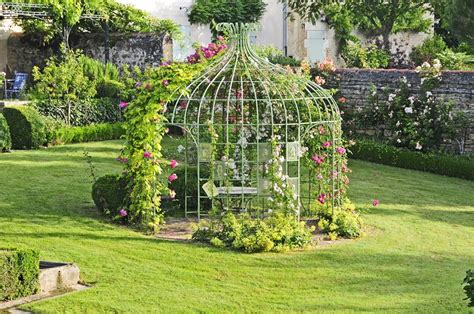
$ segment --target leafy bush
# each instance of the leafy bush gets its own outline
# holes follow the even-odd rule
[[[474,70],[474,55],[469,55],[465,53],[461,52],[455,52],[450,49],[446,49],[446,50],[437,54],[436,56],[440,61],[443,66],[443,68],[451,70]]]
[[[119,107],[117,99],[111,98],[96,98],[92,99],[78,100],[75,104],[74,110],[71,113],[71,125],[78,126],[82,126],[97,123],[114,123],[123,121],[122,112]],[[42,115],[49,117],[57,121],[65,121],[68,110],[67,104],[63,103],[62,100],[54,99],[49,100],[35,100],[32,104]]]
[[[1,112],[0,113],[0,153],[3,152],[7,151],[11,149],[11,139],[10,130],[7,121]]]
[[[104,63],[81,54],[78,57],[78,61],[84,74],[96,87],[96,94],[98,98],[120,98],[121,92],[126,86],[120,81],[120,75],[119,70],[113,63]]]
[[[118,139],[125,133],[125,131],[122,124],[117,123],[113,124],[107,123],[102,124],[96,124],[87,126],[75,127],[61,127],[57,129],[51,131],[49,136],[48,143],[54,145],[72,143],[77,143]]]
[[[361,46],[360,43],[354,42],[349,42],[348,45],[343,48],[341,55],[345,62],[348,67],[365,68],[385,68],[389,66],[390,57],[387,52],[372,45],[366,48]]]
[[[427,64],[420,68],[422,80],[419,90],[413,93],[410,84],[405,77],[399,80],[398,88],[392,93],[387,89],[383,89],[381,94],[377,93],[374,85],[368,100],[368,106],[356,113],[361,129],[376,129],[376,137],[390,139],[394,146],[423,151],[435,151],[446,148],[446,142],[458,142],[460,154],[464,151],[464,145],[467,134],[466,130],[469,124],[467,117],[462,111],[455,111],[454,103],[445,101],[435,96],[432,91],[440,82],[440,64],[436,62],[433,66]]]
[[[469,302],[468,306],[473,307],[474,307],[474,271],[470,270],[466,271],[466,276],[463,282],[464,288],[463,288],[465,292],[466,296],[465,300],[469,300]]]
[[[0,249],[0,301],[10,300],[31,295],[39,292],[39,253],[33,250],[15,249]]]
[[[12,148],[17,149],[35,149],[47,143],[47,126],[45,120],[34,108],[23,106],[18,106],[16,107],[10,107],[4,108],[3,113],[8,123],[10,131],[12,143]]]
[[[312,237],[311,233],[312,229],[306,227],[304,222],[298,222],[296,217],[285,215],[280,213],[265,218],[255,219],[246,214],[241,215],[238,217],[228,211],[220,220],[214,220],[210,222],[204,222],[199,225],[193,234],[193,239],[197,241],[209,243],[218,247],[226,247],[244,251],[248,253],[257,252],[266,252],[270,251],[279,252],[286,251],[297,248],[304,248],[310,245]]]
[[[442,37],[438,35],[434,35],[433,37],[427,39],[419,46],[414,48],[410,56],[415,65],[420,65],[424,63],[424,62],[433,63],[439,53],[442,53],[448,49],[448,48]]]
[[[474,156],[460,156],[443,154],[439,154],[415,152],[399,148],[386,144],[365,139],[360,139],[351,150],[353,158],[403,168],[423,171],[471,180],[474,180]]]
[[[268,61],[274,64],[283,65],[281,66],[286,66],[288,65],[293,67],[297,67],[301,65],[301,61],[297,60],[296,59],[292,57],[284,56],[283,52],[280,50],[272,46],[257,46],[255,49],[257,53],[260,57],[268,59]]]
[[[45,67],[41,70],[37,67],[33,67],[33,76],[36,84],[32,93],[34,99],[42,100],[55,101],[51,104],[61,105],[62,115],[66,124],[71,125],[74,121],[74,113],[79,101],[87,101],[97,94],[96,88],[97,82],[90,79],[83,70],[81,62],[81,51],[68,50],[63,52],[61,58],[55,56],[49,59]]]
[[[466,49],[464,45],[454,51],[453,49],[449,48],[442,37],[438,35],[434,35],[434,36],[424,41],[422,45],[415,47],[410,56],[415,65],[421,65],[425,63],[434,63],[436,59],[441,62],[443,69],[452,70],[474,70],[474,56],[470,50]]]
[[[346,203],[340,208],[335,208],[333,214],[331,209],[326,206],[322,206],[319,204],[314,204],[315,217],[319,218],[318,224],[318,228],[322,231],[328,234],[329,238],[333,240],[337,239],[338,237],[357,238],[363,234],[362,228],[363,224],[362,220],[359,215],[355,210],[355,206],[350,203]]]
[[[114,217],[118,215],[121,208],[124,204],[127,193],[127,180],[123,176],[117,175],[107,175],[97,179],[94,183],[92,189],[92,197],[95,204],[98,209],[110,216]]]

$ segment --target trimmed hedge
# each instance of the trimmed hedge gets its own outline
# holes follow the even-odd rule
[[[16,107],[7,107],[2,110],[9,126],[11,136],[12,146],[13,149],[36,149],[47,143],[47,124],[44,118],[33,108],[25,106],[20,106]]]
[[[459,156],[443,154],[424,153],[411,151],[404,149],[393,147],[393,146],[365,139],[360,139],[352,149],[352,158],[403,168],[424,171],[442,175],[461,178],[470,180],[474,180],[474,156]]]
[[[118,175],[108,175],[98,178],[94,183],[92,189],[92,197],[95,204],[98,209],[106,213],[109,213],[113,216],[117,215],[121,207],[124,203],[126,195],[127,182],[125,178],[117,174]]]
[[[49,143],[54,145],[72,143],[76,143],[96,141],[103,141],[108,140],[119,139],[125,132],[122,124],[118,123],[105,123],[99,124],[77,127],[61,127],[52,131],[49,136]]]
[[[31,295],[39,292],[39,253],[34,250],[12,249],[0,249],[0,301],[11,300]]]
[[[2,152],[9,151],[11,148],[11,137],[9,127],[7,121],[1,112],[0,113],[0,153]]]

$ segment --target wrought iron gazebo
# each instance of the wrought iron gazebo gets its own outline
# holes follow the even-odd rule
[[[249,40],[249,33],[258,29],[255,24],[218,24],[218,30],[227,34],[229,42],[229,49],[209,65],[206,71],[189,85],[186,93],[181,94],[170,110],[170,124],[182,128],[186,137],[184,183],[188,187],[184,199],[186,216],[195,214],[200,218],[207,215],[212,209],[225,211],[230,210],[247,212],[253,215],[260,216],[272,211],[272,200],[280,189],[269,175],[269,165],[276,162],[284,186],[291,187],[294,192],[295,213],[299,218],[301,209],[308,208],[318,197],[314,190],[313,174],[304,164],[312,159],[306,153],[305,141],[310,137],[317,136],[317,128],[323,126],[329,131],[332,142],[331,166],[334,174],[330,179],[332,200],[330,206],[334,207],[340,205],[338,176],[341,165],[335,158],[335,149],[340,141],[340,130],[341,117],[336,103],[330,93],[304,77],[272,64],[254,51]]]

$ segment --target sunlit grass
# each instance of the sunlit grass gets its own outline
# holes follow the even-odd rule
[[[28,305],[24,308],[41,313],[74,312],[131,312],[142,313],[153,312],[200,311],[204,312],[347,311],[459,312],[467,310],[460,284],[466,269],[474,267],[474,182],[355,161],[351,162],[352,173],[350,196],[360,208],[366,209],[363,217],[368,225],[367,236],[361,239],[308,251],[283,254],[243,254],[195,244],[161,241],[110,223],[95,210],[90,196],[91,184],[88,167],[83,157],[84,149],[92,156],[99,175],[120,171],[120,165],[114,161],[121,146],[119,141],[72,145],[37,151],[22,151],[0,155],[0,246],[18,246],[39,249],[43,260],[76,262],[81,269],[83,280],[94,286],[90,290]],[[381,206],[374,208],[369,206],[373,198],[380,198]]]

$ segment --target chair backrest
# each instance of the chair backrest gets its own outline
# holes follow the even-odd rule
[[[13,90],[20,91],[24,89],[25,88],[28,76],[28,74],[26,73],[15,73],[15,75],[13,85]]]

